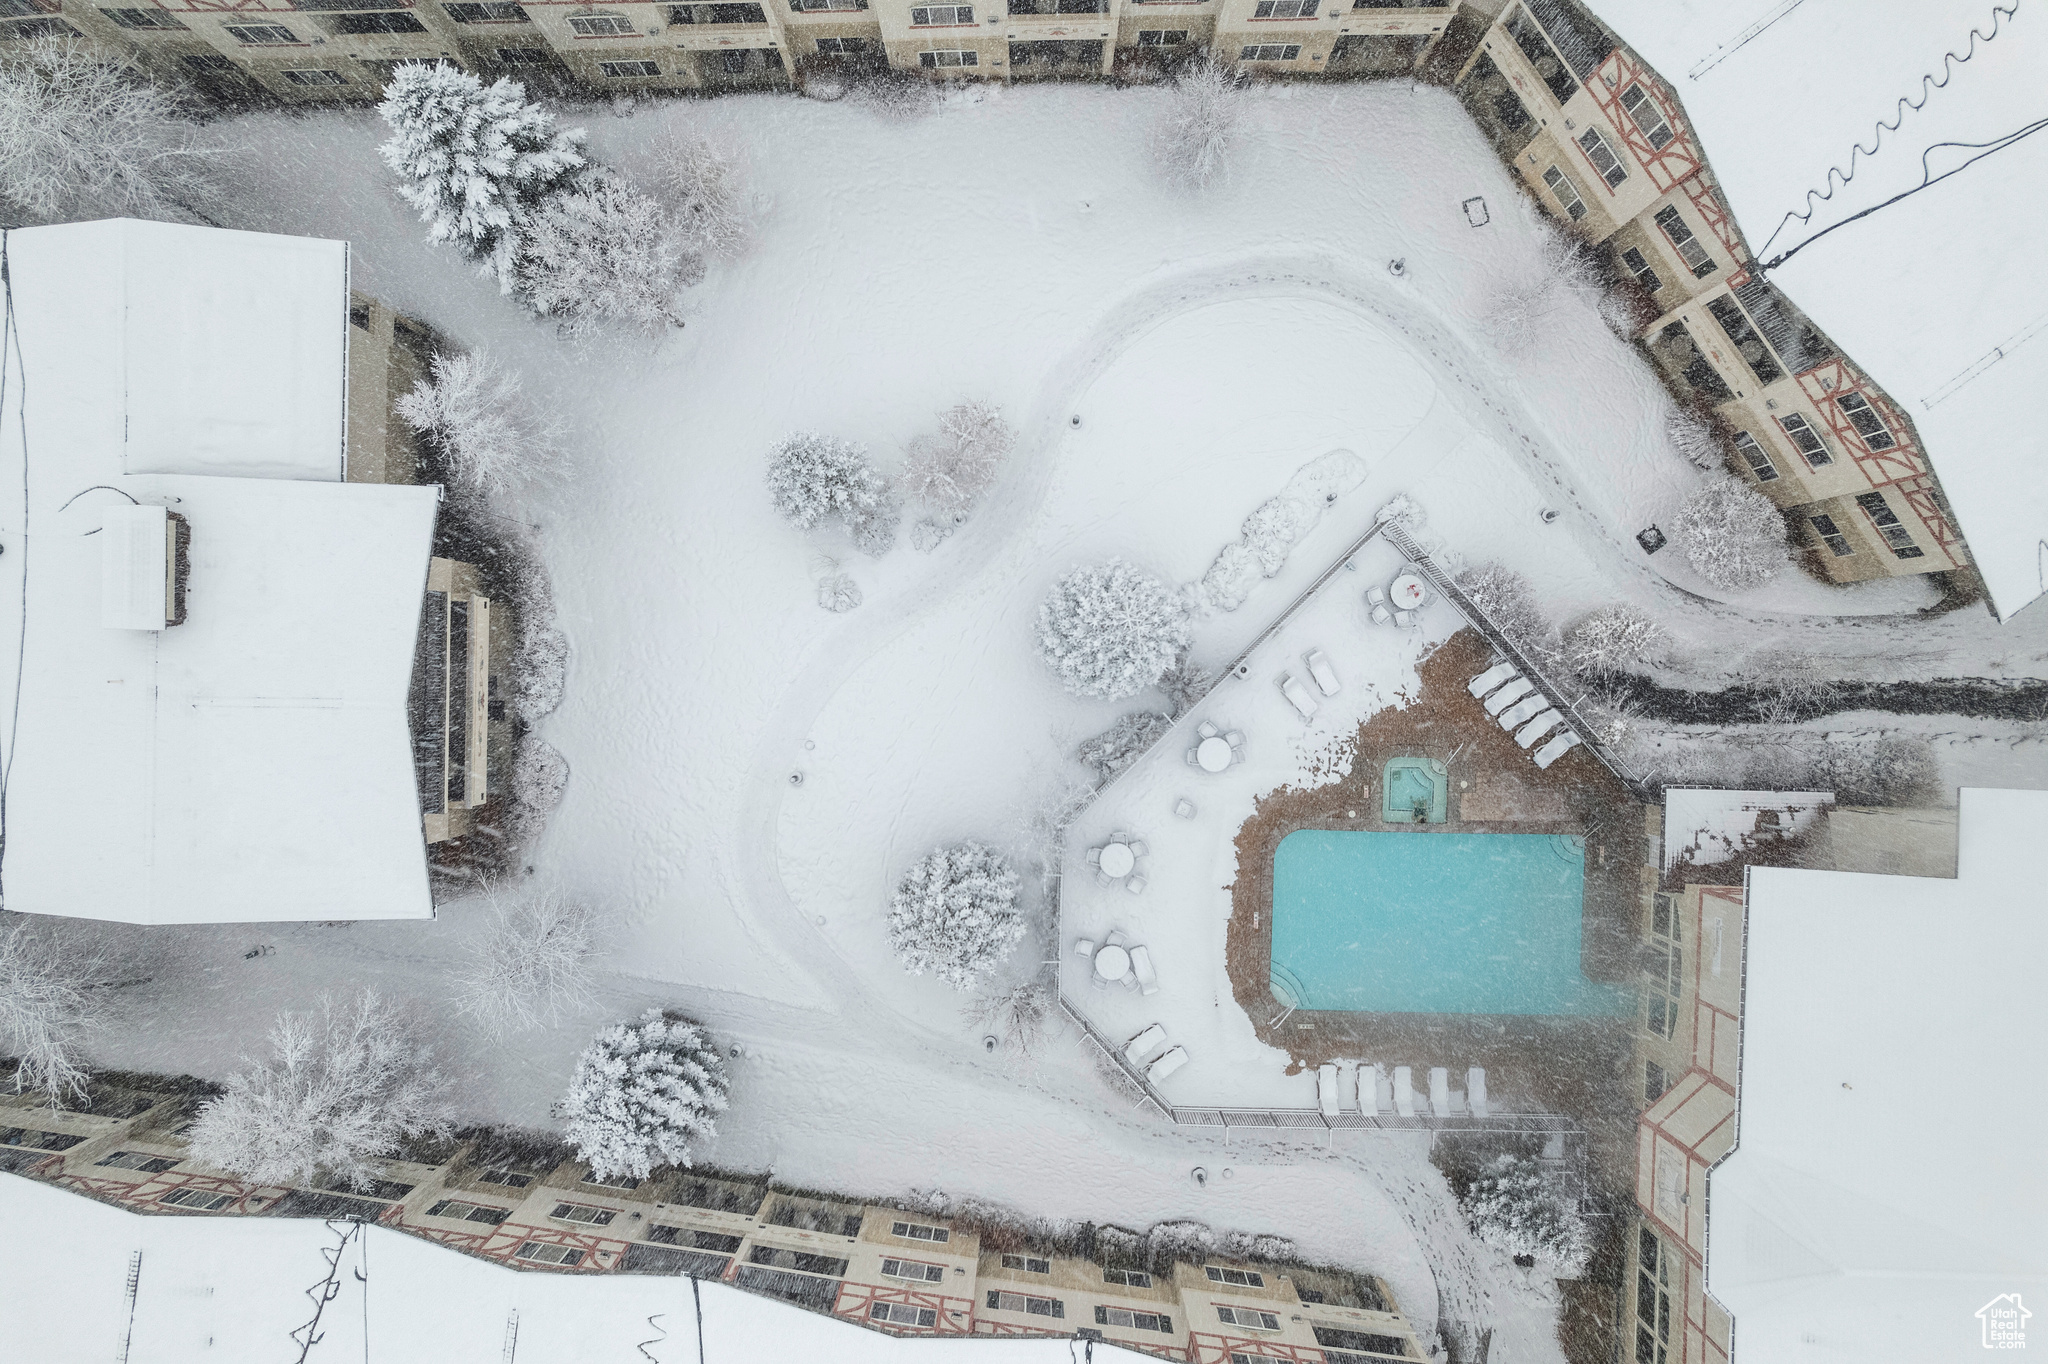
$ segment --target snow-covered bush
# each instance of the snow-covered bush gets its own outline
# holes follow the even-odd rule
[[[30,916],[0,910],[0,1050],[17,1059],[12,1085],[16,1091],[42,1091],[51,1107],[85,1099],[89,1077],[78,1051],[82,1038],[103,1025],[104,962],[98,953],[65,941],[56,926]]]
[[[1536,1161],[1513,1153],[1497,1156],[1467,1187],[1461,1205],[1473,1234],[1482,1242],[1511,1255],[1529,1255],[1566,1277],[1581,1273],[1591,1252],[1591,1237],[1566,1192],[1556,1184]]]
[[[1421,530],[1426,523],[1426,515],[1423,508],[1405,493],[1398,493],[1391,498],[1375,512],[1375,521],[1384,524],[1397,524],[1411,535]]]
[[[886,70],[864,73],[849,90],[851,101],[888,121],[908,122],[932,113],[938,106],[941,90],[927,78]]]
[[[530,484],[552,482],[566,471],[566,451],[561,424],[534,405],[526,395],[521,379],[481,351],[455,354],[437,353],[430,358],[430,378],[422,381],[393,404],[399,416],[433,443],[446,461],[448,474],[457,487],[490,499]]]
[[[1042,984],[1026,982],[1003,990],[977,995],[963,1010],[963,1014],[972,1025],[983,1028],[1015,1053],[1030,1055],[1041,1039],[1052,1013],[1053,1003],[1051,992]]]
[[[1841,805],[1910,806],[1935,798],[1941,773],[1928,741],[1919,737],[1887,736],[1868,741],[1831,737],[1821,745],[1809,779],[1817,788],[1834,790]]]
[[[726,1067],[714,1041],[702,1026],[672,1010],[649,1009],[637,1023],[618,1023],[602,1031],[577,1061],[568,1093],[556,1106],[556,1115],[565,1122],[567,1140],[596,1178],[647,1177],[660,1166],[689,1166],[691,1143],[714,1137],[716,1116],[728,1108]]]
[[[844,613],[859,607],[864,597],[857,582],[849,574],[837,573],[822,578],[818,584],[818,602],[823,609],[835,613]]]
[[[369,990],[342,1004],[324,996],[317,1011],[280,1013],[271,1033],[271,1054],[228,1076],[223,1094],[202,1106],[189,1138],[194,1159],[260,1184],[303,1186],[320,1177],[333,1177],[353,1187],[365,1188],[379,1173],[372,1162],[397,1150],[405,1139],[425,1134],[444,1135],[449,1129],[443,1080],[409,1020]]]
[[[1723,590],[1737,592],[1755,589],[1773,581],[1786,561],[1786,526],[1782,515],[1768,497],[1734,476],[1721,476],[1689,495],[1672,525],[1672,536],[1685,551],[1688,562],[1706,581]]]
[[[1552,626],[1536,600],[1533,588],[1525,576],[1498,563],[1487,563],[1464,571],[1456,577],[1456,585],[1475,606],[1518,646],[1539,655],[1548,654]]]
[[[1097,769],[1104,778],[1114,776],[1132,763],[1171,727],[1172,721],[1168,716],[1152,711],[1136,711],[1121,716],[1110,729],[1082,742],[1077,754],[1080,761]]]
[[[920,436],[911,443],[903,479],[906,492],[945,517],[963,521],[994,481],[1016,438],[996,406],[975,400],[958,405],[940,414],[938,434]]]
[[[457,1013],[470,1018],[487,1036],[556,1024],[565,1012],[585,1007],[591,1000],[591,963],[595,934],[594,917],[588,908],[552,889],[540,889],[513,901],[491,896],[489,929],[469,944],[469,960],[453,974],[453,995]]]
[[[1039,652],[1070,693],[1116,701],[1133,695],[1156,683],[1190,645],[1187,606],[1158,579],[1116,558],[1104,564],[1078,567],[1059,579],[1041,606],[1036,620]]]
[[[406,62],[395,68],[378,110],[393,132],[378,149],[388,167],[404,180],[397,192],[427,223],[430,243],[454,243],[496,276],[507,291],[513,286],[515,256],[522,230],[534,210],[553,193],[566,187],[583,164],[583,130],[556,131],[552,114],[526,98],[522,84],[502,78],[489,85],[447,63]]]
[[[1538,258],[1533,268],[1513,267],[1494,277],[1479,307],[1481,325],[1497,347],[1506,352],[1521,352],[1544,341],[1552,328],[1552,320],[1574,296],[1596,302],[1603,294],[1597,261],[1579,240],[1559,232],[1546,231],[1538,243]]]
[[[1198,191],[1220,176],[1236,129],[1243,116],[1246,100],[1244,73],[1205,54],[1182,70],[1168,91],[1165,109],[1152,134],[1152,153],[1169,182]]]
[[[570,187],[550,195],[530,211],[513,257],[514,290],[535,313],[555,320],[563,337],[583,341],[604,328],[616,328],[655,338],[682,326],[674,295],[703,278],[702,258],[686,247],[674,210],[605,168],[587,168]]]
[[[888,918],[889,943],[906,970],[917,976],[929,971],[959,990],[971,989],[1020,941],[1027,927],[1017,902],[1021,881],[1006,858],[994,848],[972,841],[934,850],[913,864],[905,873],[894,896]]]
[[[524,845],[539,835],[561,800],[569,777],[569,766],[561,753],[536,735],[528,731],[520,740],[513,762],[508,811],[505,818],[508,833],[514,845]]]
[[[1173,1220],[1154,1224],[1147,1233],[1148,1252],[1154,1265],[1163,1268],[1167,1263],[1178,1260],[1195,1261],[1206,1259],[1214,1255],[1217,1247],[1217,1239],[1212,1229],[1202,1222],[1191,1220]]]
[[[742,176],[738,162],[728,151],[701,135],[681,135],[663,150],[664,177],[677,230],[688,249],[702,256],[733,256],[743,251],[751,234]]]
[[[1221,1247],[1227,1256],[1238,1259],[1271,1262],[1297,1262],[1300,1258],[1298,1244],[1291,1238],[1277,1234],[1231,1231],[1224,1234]]]
[[[913,524],[908,538],[912,548],[919,553],[932,553],[954,532],[955,524],[948,520],[926,517],[920,519]]]
[[[893,541],[898,511],[890,484],[871,464],[862,446],[813,433],[795,433],[783,439],[771,453],[766,480],[777,513],[796,528],[808,531],[831,516],[840,517],[862,551],[878,557]]]
[[[1156,684],[1168,701],[1170,713],[1175,717],[1185,714],[1189,708],[1204,697],[1215,683],[1215,676],[1209,669],[1195,662],[1188,650],[1184,649]]]
[[[212,172],[228,149],[208,139],[193,121],[194,110],[181,97],[153,84],[133,60],[70,37],[47,37],[0,47],[0,201],[30,217],[47,221],[111,216],[164,217],[179,209],[187,215],[212,192]]]
[[[1632,665],[1654,663],[1664,655],[1670,642],[1666,630],[1638,609],[1624,604],[1594,610],[1563,634],[1562,662],[1574,673],[1589,676],[1619,671]]]
[[[1666,418],[1665,429],[1667,438],[1674,449],[1698,470],[1713,473],[1724,468],[1725,456],[1720,438],[1711,423],[1699,414],[1686,408],[1673,408]]]

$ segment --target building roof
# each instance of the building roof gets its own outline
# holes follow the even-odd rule
[[[1704,0],[1587,0],[1676,89],[1753,251],[1764,262],[1922,182],[1923,168],[1938,176],[2040,118],[2040,72],[2048,67],[2048,18],[2028,11],[1994,17],[1994,4],[1930,5],[1918,0],[1861,0],[1851,16],[1828,4],[1733,7]],[[1999,615],[2007,618],[2048,589],[2048,481],[2038,474],[2048,443],[2033,408],[2048,386],[2048,262],[2031,227],[2048,207],[2048,134],[2028,137],[1912,197],[1840,227],[1767,274],[1909,414],[1920,434]],[[1833,187],[1807,222],[1784,219]]]
[[[18,230],[6,235],[22,367],[8,388],[0,446],[0,679],[20,668],[19,721],[9,727],[3,892],[7,909],[149,922],[421,917],[431,913],[406,703],[437,505],[436,489],[343,483],[347,269],[345,244],[128,221]],[[190,530],[187,620],[169,629],[133,628],[139,566],[116,538],[145,532],[157,506],[183,517]],[[152,550],[160,590],[163,540]],[[28,534],[22,535],[25,458]]]
[[[1749,873],[1739,1140],[1734,1153],[1711,1175],[1707,1286],[1735,1317],[1741,1354],[1754,1358],[1886,1358],[1908,1339],[1930,1356],[1959,1356],[1977,1346],[1976,1310],[2001,1292],[2048,1296],[2048,1183],[2040,1164],[2041,1076],[2048,1073],[2048,997],[2039,989],[2039,965],[2048,955],[2036,846],[2048,821],[2048,791],[1962,791],[1958,877],[1953,880],[1753,867]]]

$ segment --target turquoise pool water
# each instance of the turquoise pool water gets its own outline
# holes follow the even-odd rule
[[[1392,823],[1428,822],[1443,823],[1447,815],[1448,780],[1444,764],[1435,760],[1417,757],[1400,756],[1388,760],[1383,767],[1382,778],[1383,792],[1382,821]],[[1423,819],[1417,819],[1418,806],[1423,810]]]
[[[1583,839],[1571,835],[1374,832],[1299,830],[1285,837],[1276,852],[1272,909],[1272,977],[1281,1002],[1317,1010],[1518,1015],[1619,1016],[1635,1005],[1630,991],[1586,979],[1580,968],[1584,859]]]

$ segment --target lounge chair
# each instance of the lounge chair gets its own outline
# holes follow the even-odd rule
[[[1130,949],[1133,975],[1143,995],[1150,995],[1157,993],[1159,989],[1157,977],[1147,948],[1143,945],[1137,945]]]
[[[1546,769],[1567,751],[1581,742],[1579,736],[1567,729],[1562,731],[1536,752],[1534,761],[1539,769]]]
[[[1502,662],[1491,667],[1471,680],[1467,689],[1475,699],[1483,697],[1489,692],[1518,675],[1519,670],[1515,664],[1508,662]]]
[[[1362,1068],[1353,1063],[1340,1063],[1339,1086],[1339,1104],[1346,1113],[1363,1111],[1359,1096]]]
[[[1438,1118],[1448,1118],[1451,1114],[1447,1067],[1434,1067],[1429,1070],[1429,1089],[1431,1110]]]
[[[1211,722],[1205,720],[1198,725],[1197,730],[1198,735],[1204,739],[1215,737],[1218,733],[1217,727]]]
[[[1358,1080],[1358,1098],[1361,1112],[1375,1116],[1382,1110],[1387,1088],[1385,1078],[1379,1066],[1360,1064]]]
[[[1374,623],[1382,625],[1390,624],[1393,618],[1392,613],[1384,604],[1372,606],[1370,617]]]
[[[1141,894],[1149,883],[1147,878],[1142,875],[1135,873],[1126,878],[1125,887],[1130,894]]]
[[[1363,597],[1369,606],[1381,606],[1387,599],[1385,590],[1377,586],[1367,587]]]
[[[1325,696],[1333,696],[1341,690],[1341,684],[1326,655],[1320,650],[1314,650],[1305,655],[1304,663],[1317,687]]]
[[[1179,798],[1173,808],[1176,816],[1185,819],[1191,819],[1196,815],[1197,811],[1193,803],[1185,798]]]
[[[1161,1082],[1186,1064],[1189,1058],[1184,1047],[1176,1045],[1152,1062],[1147,1071],[1147,1077],[1155,1085]]]
[[[1317,1080],[1318,1106],[1323,1117],[1327,1119],[1337,1116],[1340,1108],[1338,1090],[1339,1069],[1335,1063],[1325,1063],[1318,1067]]]
[[[1412,1086],[1412,1072],[1409,1066],[1396,1066],[1393,1073],[1393,1103],[1398,1116],[1409,1118],[1416,1116],[1415,1103],[1415,1096]]]
[[[1166,1037],[1162,1024],[1154,1023],[1132,1038],[1123,1049],[1124,1058],[1134,1065],[1142,1064],[1145,1057],[1164,1044]]]
[[[1562,723],[1562,714],[1553,708],[1548,708],[1539,713],[1519,730],[1515,736],[1517,744],[1525,750]]]
[[[1543,710],[1549,708],[1549,700],[1540,692],[1536,692],[1503,711],[1497,718],[1503,729],[1513,731]]]
[[[1500,712],[1531,694],[1536,688],[1525,678],[1516,677],[1501,687],[1482,703],[1489,716],[1498,716]]]
[[[1471,1067],[1467,1073],[1467,1100],[1472,1116],[1482,1118],[1489,1116],[1489,1108],[1486,1085],[1486,1071],[1479,1067]]]
[[[1318,705],[1297,679],[1290,673],[1283,673],[1278,684],[1283,694],[1304,720],[1313,720]]]

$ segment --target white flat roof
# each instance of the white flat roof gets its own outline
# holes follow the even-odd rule
[[[1964,62],[1944,64],[1945,54],[1971,51],[1970,32],[1993,33],[1992,4],[1943,5],[1917,0],[1858,0],[1851,15],[1840,3],[1734,7],[1705,0],[1590,0],[1591,7],[1675,87],[1751,245],[1762,262],[1922,182],[1923,165],[1936,176],[1980,153],[1987,144],[2039,120],[2042,72],[2048,69],[2048,21],[2023,6]],[[2007,618],[2048,589],[2048,479],[2040,475],[2048,444],[2035,410],[2048,385],[2048,256],[2031,226],[2048,213],[2048,133],[2028,137],[1916,195],[1834,231],[1768,274],[1914,421],[2000,616]],[[1833,184],[1808,223],[1782,220]],[[1854,177],[1845,185],[1829,168],[1846,168],[1857,142],[1877,154],[1856,154]],[[1946,73],[1947,85],[1927,92],[1921,77]],[[1924,96],[1924,108],[1899,114],[1899,101]],[[1898,121],[1898,130],[1877,134],[1879,121]]]
[[[2048,948],[2037,848],[2048,827],[2048,791],[1963,790],[1957,880],[1766,868],[1750,870],[1738,1148],[1710,1177],[1707,1286],[1734,1315],[1737,1359],[1896,1358],[1904,1340],[1920,1358],[1960,1358],[1979,1349],[1978,1309],[2005,1292],[2048,1301],[2048,1174],[2042,1172],[2043,1076],[2048,1074],[2048,996],[2038,980]]]
[[[4,888],[7,909],[143,922],[311,920],[428,916],[431,910],[406,702],[439,493],[434,488],[340,483],[347,278],[342,244],[119,221],[14,231],[7,241],[25,382],[11,385],[0,421],[0,527],[0,676],[20,658],[19,723],[9,735]],[[190,525],[186,623],[165,629],[109,628],[104,536],[122,533],[136,503],[170,510]]]

